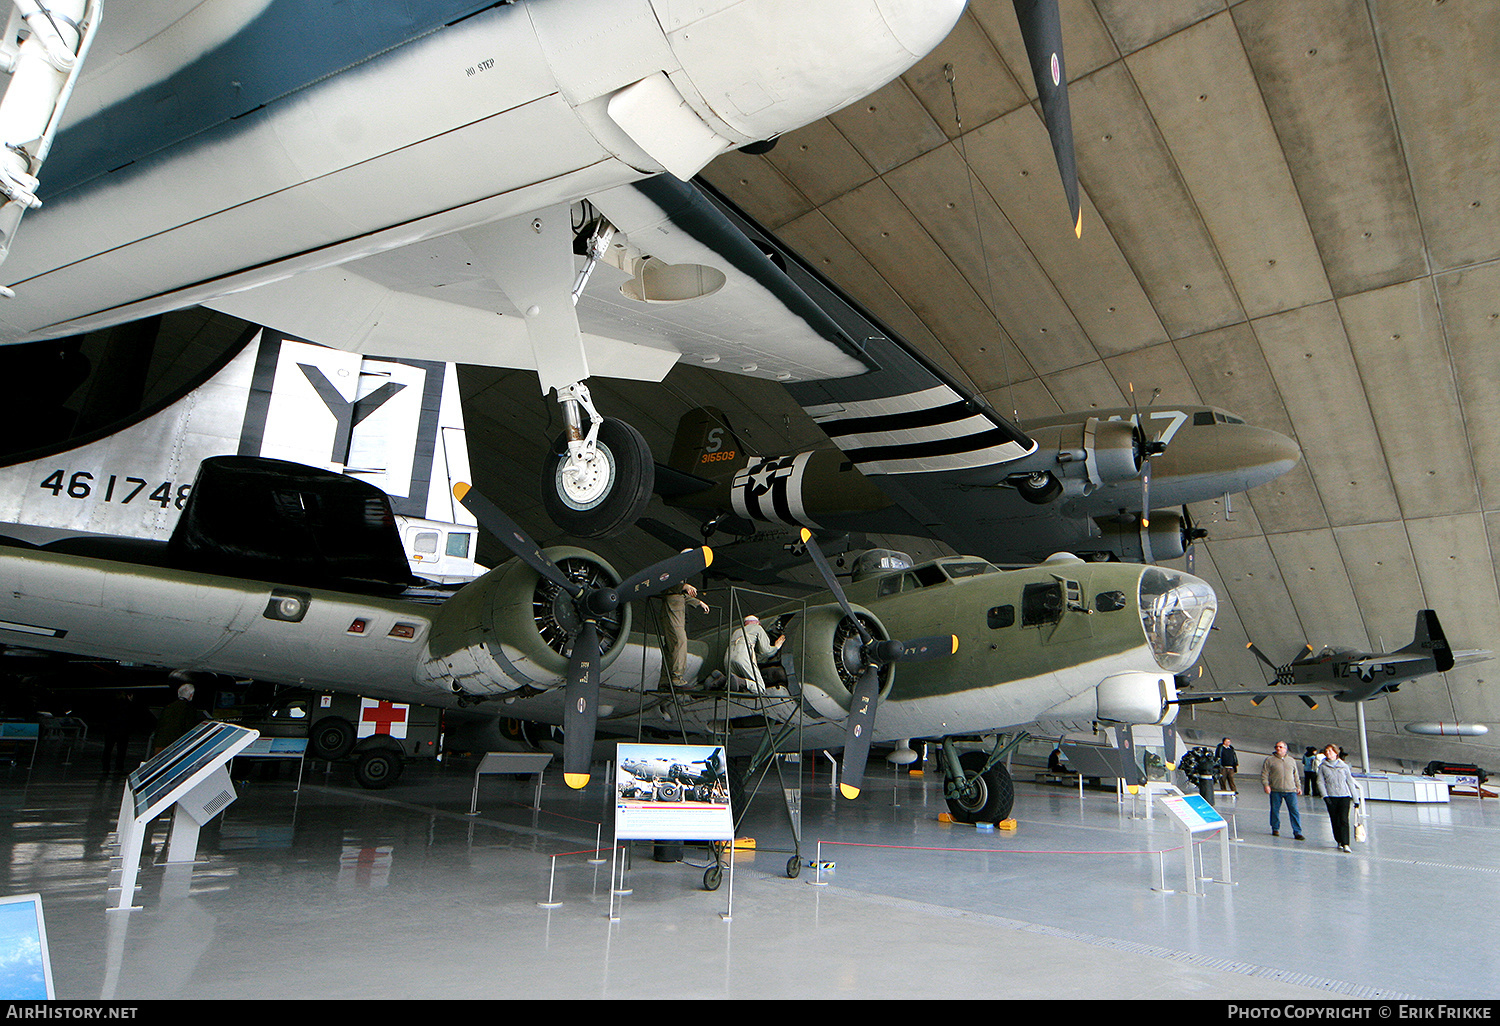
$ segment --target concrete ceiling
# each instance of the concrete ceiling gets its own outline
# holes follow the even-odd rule
[[[1284,662],[1304,644],[1393,649],[1409,641],[1417,608],[1437,608],[1453,647],[1500,650],[1500,437],[1486,427],[1500,420],[1500,92],[1500,5],[1488,0],[1060,0],[1083,204],[1083,239],[1074,238],[1009,0],[973,0],[954,33],[934,54],[867,100],[783,138],[770,154],[721,156],[704,176],[905,338],[1024,426],[1028,417],[1124,403],[1127,385],[1160,402],[1213,403],[1298,439],[1305,462],[1276,483],[1191,512],[1212,534],[1197,550],[1195,571],[1219,592],[1219,621],[1203,662],[1205,687],[1263,683],[1247,640]],[[462,367],[461,378],[475,480],[545,544],[559,539],[536,498],[543,442],[561,430],[555,403],[542,401],[534,373]],[[830,443],[778,385],[683,366],[662,385],[592,380],[599,409],[633,422],[663,459],[680,414],[705,402],[725,408],[752,448],[777,454]],[[1374,753],[1422,761],[1439,756],[1494,765],[1499,736],[1438,743],[1401,732],[1406,722],[1500,722],[1499,663],[1479,663],[1366,704]],[[1283,699],[1182,716],[1185,726],[1249,741],[1355,745],[1351,706]],[[669,554],[667,547],[637,530],[598,548],[628,572]],[[654,502],[650,514],[696,535],[694,522]],[[942,551],[930,541],[903,544],[920,559]]]
[[[1247,640],[1282,662],[1308,643],[1388,650],[1409,642],[1417,608],[1437,608],[1453,647],[1500,649],[1500,439],[1492,430],[1500,398],[1500,60],[1500,6],[1486,0],[1060,0],[1084,214],[1082,240],[1074,237],[1008,0],[972,0],[956,30],[934,54],[869,99],[784,138],[769,155],[720,157],[704,175],[905,337],[1019,421],[1063,410],[1121,404],[1128,384],[1160,401],[1214,403],[1298,439],[1305,462],[1284,478],[1233,501],[1192,510],[1212,532],[1195,565],[1220,594],[1219,622],[1204,659],[1204,680],[1223,687],[1265,681]],[[1497,735],[1443,748],[1401,732],[1412,721],[1500,723],[1499,664],[1477,663],[1366,704],[1375,753],[1423,760],[1434,752],[1492,762]],[[1352,743],[1353,707],[1283,699],[1196,716],[1200,727],[1248,739]]]

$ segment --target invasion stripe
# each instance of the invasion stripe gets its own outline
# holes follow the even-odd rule
[[[835,438],[845,435],[884,432],[896,432],[941,424],[968,418],[979,412],[966,401],[961,400],[950,404],[909,412],[824,421],[819,423],[828,436]]]
[[[960,454],[1013,444],[1015,440],[1006,432],[998,428],[988,431],[927,442],[879,446],[844,450],[846,455],[857,464]]]
[[[917,392],[864,400],[854,400],[804,407],[805,412],[820,424],[822,420],[881,415],[927,409],[932,407],[948,405],[961,398],[957,392],[945,385],[940,385]]]

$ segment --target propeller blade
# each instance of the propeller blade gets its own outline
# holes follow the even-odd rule
[[[833,572],[810,531],[804,528],[800,534],[800,538],[828,588],[832,592],[844,613],[854,623],[863,643],[868,644],[871,638],[865,627],[855,614]]]
[[[467,483],[459,482],[453,486],[453,494],[458,501],[473,514],[481,525],[542,576],[556,584],[576,599],[582,592],[580,585],[566,577],[556,565],[542,553],[540,547],[501,510]]]
[[[879,668],[872,664],[865,669],[854,689],[847,725],[840,790],[846,799],[854,799],[860,794],[877,711],[879,684]]]
[[[1316,710],[1319,706],[1318,702],[1308,695],[1300,695],[1299,697],[1309,709]]]
[[[642,599],[657,594],[678,583],[701,572],[711,564],[713,557],[712,551],[707,545],[693,548],[661,561],[627,579],[616,589],[621,603]]]
[[[902,661],[913,662],[944,657],[955,654],[958,648],[958,636],[949,634],[919,638],[904,642],[897,658]]]
[[[1016,13],[1038,91],[1040,103],[1057,162],[1076,236],[1081,237],[1082,222],[1077,169],[1063,56],[1061,20],[1056,0],[1014,0]]]
[[[1255,654],[1257,658],[1274,671],[1278,671],[1278,667],[1255,646],[1253,642],[1247,643],[1247,648]]]
[[[566,690],[566,705],[564,725],[564,778],[569,788],[582,789],[590,780],[593,744],[597,725],[600,678],[598,635],[594,621],[589,619],[584,621],[574,640]]]

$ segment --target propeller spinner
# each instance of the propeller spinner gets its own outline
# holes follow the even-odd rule
[[[851,693],[851,703],[848,715],[840,789],[845,798],[853,799],[860,793],[874,727],[880,687],[880,670],[884,666],[897,661],[918,661],[948,656],[957,652],[958,638],[954,635],[929,636],[908,641],[876,639],[854,611],[810,531],[802,529],[800,538],[824,581],[858,634],[859,642],[845,651],[845,668],[860,675]]]
[[[589,783],[593,744],[597,726],[601,673],[598,622],[631,601],[656,595],[705,569],[712,561],[712,550],[706,546],[690,549],[659,562],[630,577],[616,587],[590,586],[564,574],[523,530],[498,507],[464,483],[455,484],[453,494],[489,532],[540,575],[560,587],[571,599],[580,625],[573,639],[567,674],[563,766],[565,783],[579,790]]]

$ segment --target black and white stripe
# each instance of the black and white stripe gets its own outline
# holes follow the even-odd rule
[[[882,398],[822,404],[804,408],[864,474],[906,474],[973,469],[1006,462],[1028,455],[1029,448],[1017,441],[1017,433],[1005,429],[948,385],[942,384],[920,391]]]
[[[819,526],[807,516],[803,499],[803,479],[812,451],[789,456],[753,459],[747,466],[736,473],[731,486],[732,505],[736,515],[748,519],[815,528]]]

